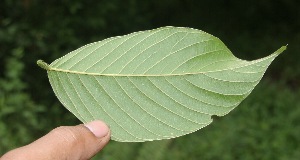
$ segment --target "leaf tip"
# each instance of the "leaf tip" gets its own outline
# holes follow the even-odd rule
[[[37,63],[37,65],[44,69],[48,71],[49,69],[50,71],[50,68],[48,64],[42,60],[38,60]]]
[[[287,49],[288,43],[287,45],[283,46],[276,51],[275,50],[274,54],[279,55],[280,54]]]

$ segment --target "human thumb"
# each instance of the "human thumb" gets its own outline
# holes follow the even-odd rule
[[[64,126],[56,128],[51,131],[46,135],[42,137],[34,142],[28,145],[11,151],[4,155],[1,159],[29,159],[33,160],[37,159],[42,160],[58,160],[62,159],[71,160],[84,160],[89,159],[101,150],[108,142],[110,138],[110,130],[104,122],[100,121],[94,121],[83,125],[71,126]]]

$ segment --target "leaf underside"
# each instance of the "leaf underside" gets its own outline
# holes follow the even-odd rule
[[[97,119],[103,120],[110,126],[112,140],[127,142],[138,142],[173,138],[194,132],[212,123],[211,115],[223,116],[231,111],[245,99],[259,82],[269,65],[286,47],[282,47],[271,55],[264,58],[252,61],[247,61],[236,58],[230,51],[218,38],[199,30],[189,28],[169,27],[165,27],[157,29],[133,33],[125,36],[115,37],[86,45],[56,60],[49,65],[41,61],[37,63],[48,71],[48,76],[52,87],[57,97],[65,107],[84,123]]]

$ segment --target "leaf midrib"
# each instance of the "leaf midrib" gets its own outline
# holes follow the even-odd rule
[[[244,67],[255,64],[255,63],[259,63],[261,61],[256,61],[253,63],[248,63],[248,64],[236,67],[223,69],[222,70],[218,70],[202,72],[184,73],[166,74],[122,74],[118,73],[114,74],[110,74],[104,73],[106,74],[100,73],[95,73],[87,72],[75,71],[63,69],[55,68],[50,67],[52,66],[48,66],[47,70],[50,71],[62,72],[66,73],[70,73],[84,75],[99,76],[103,76],[120,77],[158,77],[175,76],[179,76],[192,75],[203,74],[215,72],[219,72],[223,71],[236,69]]]

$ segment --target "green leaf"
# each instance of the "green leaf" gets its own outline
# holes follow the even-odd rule
[[[42,61],[38,61],[39,65],[46,70],[52,87],[57,97],[65,107],[84,123],[97,119],[105,121],[110,127],[113,140],[125,142],[138,142],[173,138],[194,132],[212,123],[211,115],[223,116],[231,111],[245,99],[259,82],[269,65],[286,47],[282,47],[274,53],[264,58],[252,61],[247,61],[236,58],[230,51],[218,38],[199,30],[188,28],[164,27],[153,30],[138,32],[123,36],[106,39],[102,41],[89,44],[82,47],[56,60],[49,65]]]

